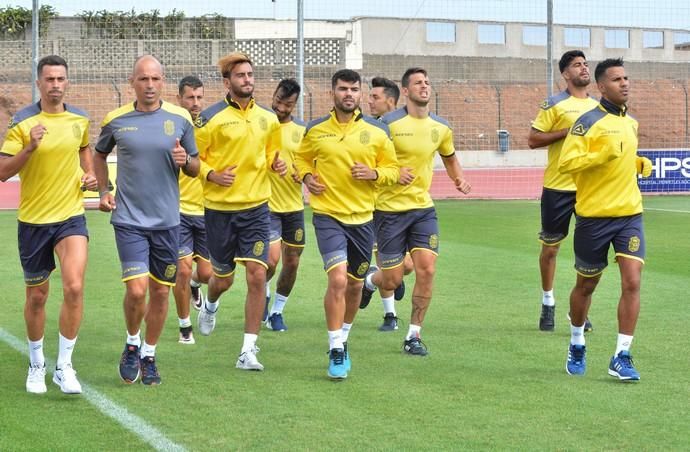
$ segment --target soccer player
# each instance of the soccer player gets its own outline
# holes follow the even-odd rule
[[[137,99],[107,114],[102,123],[102,128],[96,147],[96,157],[94,161],[100,196],[99,209],[112,213],[111,220],[122,268],[122,278],[126,288],[123,305],[127,334],[126,344],[119,365],[120,378],[126,383],[135,383],[141,374],[142,384],[153,385],[162,383],[155,359],[156,345],[162,331],[167,313],[170,287],[175,285],[178,255],[179,197],[178,174],[181,169],[187,176],[194,177],[200,172],[191,117],[186,109],[160,100],[165,80],[162,65],[152,55],[143,55],[136,60],[129,80]],[[117,145],[117,189],[115,198],[108,188],[108,171],[106,157]],[[146,328],[143,344],[140,335],[141,320],[145,320]],[[149,296],[148,306],[146,302],[147,291]]]
[[[553,331],[555,326],[555,301],[553,290],[557,254],[561,243],[568,235],[570,220],[574,210],[576,192],[574,183],[570,174],[561,174],[558,170],[558,161],[564,141],[569,129],[577,118],[598,105],[597,101],[588,95],[587,88],[590,83],[590,72],[584,53],[578,49],[564,52],[559,62],[559,69],[567,85],[566,90],[545,100],[533,124],[528,137],[528,144],[531,149],[548,146],[548,158],[544,176],[543,189],[541,199],[541,219],[542,229],[538,237],[542,244],[539,263],[543,293],[539,329],[543,331]],[[585,330],[592,331],[591,323],[587,320]]]
[[[381,269],[368,272],[362,290],[362,303],[366,304],[377,287],[391,291],[400,284],[403,276],[403,260],[406,252],[410,252],[414,265],[416,280],[413,291],[411,320],[403,345],[404,352],[411,355],[427,356],[427,348],[419,338],[424,318],[431,301],[435,264],[439,249],[439,233],[436,212],[429,191],[433,174],[434,155],[438,150],[447,173],[459,191],[465,194],[470,193],[471,185],[463,176],[463,171],[455,154],[452,131],[447,121],[430,113],[428,105],[432,91],[426,69],[417,67],[406,70],[401,81],[403,94],[408,98],[406,106],[386,115],[381,119],[389,126],[400,168],[400,179],[398,184],[378,189],[374,216]]]
[[[313,221],[318,245],[328,279],[324,303],[329,342],[329,359],[328,376],[334,379],[345,379],[351,366],[347,344],[350,329],[360,304],[362,281],[369,267],[374,239],[372,217],[376,184],[389,185],[398,181],[398,168],[392,143],[386,126],[373,118],[364,116],[359,108],[362,93],[360,75],[353,70],[341,69],[332,76],[332,94],[334,106],[330,114],[309,123],[296,157],[296,164],[300,178],[311,193],[310,203],[314,212]]]
[[[182,344],[195,344],[190,317],[190,302],[198,310],[201,306],[203,294],[200,283],[208,283],[212,271],[206,243],[206,234],[204,220],[203,187],[199,176],[192,178],[180,171],[179,178],[180,202],[179,248],[177,277],[173,292],[176,304],[180,332],[178,342]],[[194,76],[186,76],[179,82],[177,100],[178,104],[189,112],[194,122],[201,112],[204,93],[204,88],[201,80]],[[193,262],[196,262],[196,269],[193,271]]]
[[[209,336],[215,327],[220,296],[233,285],[236,263],[240,261],[245,267],[247,290],[245,309],[244,340],[236,365],[238,369],[262,371],[264,366],[257,359],[258,348],[256,343],[261,326],[264,307],[270,219],[267,205],[271,190],[268,173],[273,170],[282,176],[288,173],[286,165],[279,155],[281,137],[279,121],[274,112],[257,104],[254,99],[254,79],[253,64],[248,56],[240,52],[234,52],[219,59],[218,66],[228,93],[226,97],[202,112],[196,137],[201,158],[205,163],[202,173],[206,180],[204,187],[206,228],[213,273],[209,281],[207,298],[199,313],[198,326],[201,334]]]
[[[369,93],[368,102],[371,115],[379,119],[385,114],[395,110],[400,96],[400,91],[395,82],[383,77],[374,77],[371,81],[371,88]],[[383,323],[378,329],[383,332],[394,331],[398,329],[398,319],[395,307],[395,301],[399,301],[403,299],[405,292],[405,284],[403,280],[399,286],[393,291],[388,291],[382,288],[380,291],[384,313]],[[404,275],[407,275],[413,271],[413,264],[410,254],[406,253],[403,264],[404,266]],[[375,243],[374,252],[376,256],[377,266],[381,265]],[[361,305],[360,308],[366,308],[368,305]]]
[[[293,79],[285,79],[280,81],[273,95],[272,108],[276,114],[280,123],[281,139],[281,155],[292,177],[282,177],[276,173],[268,172],[271,185],[271,196],[269,200],[270,220],[270,229],[267,277],[267,295],[269,282],[275,273],[278,262],[282,257],[282,267],[276,284],[275,297],[270,311],[268,311],[270,296],[267,300],[265,318],[267,327],[274,331],[283,331],[288,330],[283,318],[283,310],[295,283],[300,259],[305,244],[304,223],[304,207],[301,182],[294,167],[294,154],[299,146],[306,127],[300,120],[291,117],[301,90],[299,84]]]
[[[618,335],[616,348],[607,372],[623,381],[639,380],[640,376],[633,364],[630,348],[640,309],[640,283],[645,254],[645,241],[642,216],[642,198],[638,186],[636,173],[647,177],[651,172],[651,162],[643,157],[637,157],[638,135],[638,122],[626,113],[630,84],[621,59],[606,59],[598,64],[595,70],[595,79],[602,96],[599,105],[576,120],[565,141],[558,165],[560,172],[572,174],[577,190],[575,207],[576,221],[574,237],[575,268],[577,272],[576,282],[570,297],[571,335],[565,371],[572,375],[583,375],[586,369],[584,326],[593,293],[607,264],[608,247],[613,246],[621,277],[621,294],[618,305]]]
[[[87,261],[87,232],[81,187],[92,190],[97,188],[89,145],[87,113],[63,102],[68,85],[68,65],[63,58],[53,55],[42,58],[38,63],[36,84],[40,93],[40,102],[23,108],[13,116],[0,152],[0,180],[5,181],[18,173],[20,180],[20,202],[18,212],[18,246],[26,287],[26,299],[24,311],[27,332],[30,361],[25,389],[31,393],[45,393],[45,360],[43,346],[46,314],[45,307],[49,293],[49,277],[55,266],[55,254],[60,262],[64,300],[61,306],[59,322],[58,358],[53,380],[65,394],[81,394],[81,386],[72,365],[72,356],[82,318],[84,274]]]

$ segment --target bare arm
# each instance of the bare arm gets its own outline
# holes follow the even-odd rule
[[[4,182],[17,174],[26,163],[40,143],[46,132],[45,126],[38,124],[30,130],[30,141],[23,149],[13,156],[0,156],[0,179]]]
[[[93,190],[97,190],[98,187],[97,180],[94,173],[93,164],[92,152],[89,146],[84,146],[86,147],[81,148],[79,152],[80,165],[84,173],[81,180],[84,189]]]
[[[100,200],[99,205],[99,209],[106,212],[112,211],[115,207],[115,201],[113,196],[109,189],[108,178],[107,154],[96,152],[93,161],[93,166],[95,175],[97,182]]]
[[[553,143],[563,139],[567,136],[569,129],[567,128],[559,130],[548,132],[543,132],[533,128],[531,128],[528,137],[528,145],[530,149],[533,149],[547,146]]]
[[[461,166],[457,158],[454,154],[450,156],[442,156],[442,161],[445,167],[446,171],[448,175],[453,181],[457,190],[461,191],[462,193],[467,194],[471,191],[471,184],[464,179],[463,171]]]

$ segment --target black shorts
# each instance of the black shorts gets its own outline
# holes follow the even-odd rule
[[[282,240],[285,245],[301,248],[305,247],[304,220],[304,211],[297,211],[284,213],[270,212],[270,233],[269,240],[271,243]]]
[[[157,230],[149,230],[130,226],[114,224],[115,238],[122,269],[122,278],[124,282],[147,275],[161,284],[173,286],[176,280],[178,245],[178,226],[169,229]]]
[[[543,188],[541,200],[541,223],[542,229],[539,235],[539,239],[544,245],[553,246],[558,244],[565,239],[568,234],[570,221],[574,212],[576,193],[571,191],[561,191]]]
[[[377,242],[377,252],[382,269],[389,269],[402,265],[406,253],[418,250],[425,250],[438,255],[439,251],[439,230],[436,212],[434,207],[423,209],[416,209],[404,212],[390,212],[374,211],[374,218]]]
[[[327,215],[319,214],[313,214],[313,221],[318,247],[323,260],[324,269],[327,273],[333,268],[343,263],[347,263],[347,272],[354,279],[363,280],[370,264],[374,239],[374,229],[371,221],[358,225],[346,225]]]
[[[205,227],[204,216],[193,216],[180,213],[179,238],[179,243],[178,258],[182,259],[189,256],[196,258],[197,256],[209,262],[209,253],[207,247],[206,229]]]

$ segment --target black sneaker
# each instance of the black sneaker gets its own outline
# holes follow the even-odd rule
[[[406,289],[404,280],[402,280],[400,284],[394,291],[394,299],[395,301],[399,301],[403,299],[405,294]]]
[[[139,347],[135,345],[126,344],[124,351],[123,351],[119,365],[119,371],[120,377],[126,384],[131,384],[136,382],[140,375]]]
[[[593,330],[593,326],[589,318],[586,318],[584,329],[585,332],[592,332]]]
[[[190,284],[191,294],[191,303],[193,308],[198,311],[200,310],[203,304],[203,293],[200,287],[195,287]]]
[[[193,329],[191,325],[186,327],[180,327],[179,330],[180,332],[178,341],[180,344],[191,345],[195,344],[195,338],[194,340]]]
[[[428,353],[427,349],[424,343],[417,336],[403,342],[403,351],[410,355],[422,356],[426,356]]]
[[[371,300],[372,296],[376,289],[372,290],[368,289],[366,283],[366,277],[374,273],[379,269],[373,265],[369,267],[369,268],[365,276],[365,280],[362,287],[362,292],[360,305],[360,309],[365,309],[369,304]]]
[[[161,378],[157,369],[155,361],[155,357],[151,356],[141,358],[140,362],[142,377],[142,383],[145,385],[157,385],[161,384]]]
[[[386,313],[383,319],[383,324],[377,330],[384,332],[394,331],[398,329],[398,319],[394,313],[390,312]]]
[[[541,315],[539,321],[539,329],[542,331],[553,331],[555,324],[554,320],[555,312],[555,306],[542,305]]]

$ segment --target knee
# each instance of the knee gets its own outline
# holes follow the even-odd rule
[[[211,269],[207,266],[197,266],[197,275],[199,279],[199,283],[209,284],[208,283],[212,275],[212,273]]]
[[[544,245],[543,247],[542,245],[541,257],[544,259],[551,260],[556,259],[559,250],[559,246],[548,246]]]
[[[147,291],[147,285],[143,284],[128,284],[126,291],[127,293],[127,298],[133,301],[138,302],[144,302],[146,297]]]
[[[77,302],[81,300],[83,295],[83,282],[81,281],[63,282],[63,293],[65,302],[69,303],[72,302]]]
[[[219,277],[214,275],[209,281],[209,285],[213,285],[214,288],[220,292],[226,291],[232,286],[233,280],[233,276],[227,277]]]
[[[391,291],[396,289],[400,285],[402,281],[402,275],[392,274],[387,273],[389,272],[383,272],[382,283],[381,288],[387,291]]]
[[[342,293],[346,290],[348,282],[346,275],[330,275],[328,283],[328,290],[332,292]]]
[[[432,263],[426,263],[428,264],[417,266],[415,269],[416,278],[419,280],[431,280],[435,273],[435,265]]]
[[[622,291],[626,293],[639,293],[641,285],[641,278],[638,276],[634,277],[624,278],[621,283],[622,287]]]
[[[192,271],[192,267],[190,263],[183,260],[178,261],[177,274],[177,281],[187,282],[191,279]]]
[[[45,305],[47,301],[48,295],[48,291],[43,288],[42,286],[33,287],[28,289],[27,294],[27,305],[32,309],[42,309]]]
[[[264,287],[266,280],[266,275],[267,271],[265,267],[258,265],[247,266],[246,270],[246,274],[247,282],[249,286],[259,286]]]

